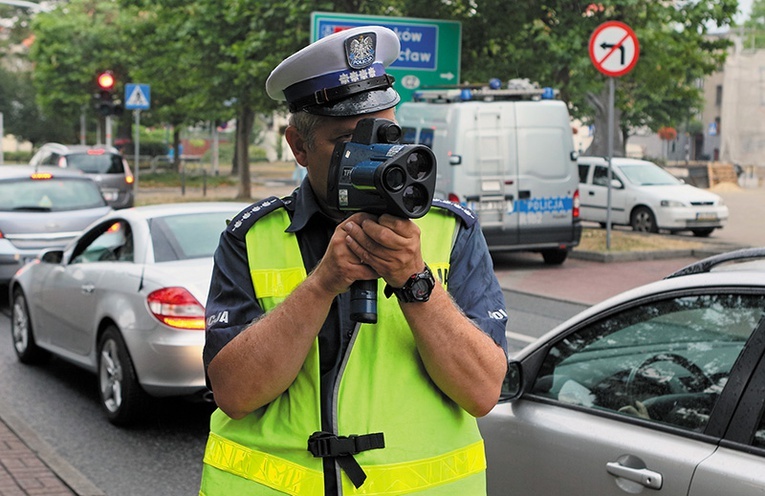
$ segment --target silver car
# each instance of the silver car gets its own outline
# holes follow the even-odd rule
[[[15,351],[20,361],[27,364],[39,363],[52,354],[98,374],[99,399],[109,420],[116,425],[125,425],[141,418],[150,397],[186,396],[203,397],[207,395],[202,359],[204,339],[204,306],[209,288],[214,252],[228,221],[247,205],[243,203],[214,203],[200,202],[138,207],[116,211],[95,223],[64,249],[45,251],[39,261],[25,266],[12,280],[9,289],[12,313],[11,326]]]
[[[510,362],[504,393],[508,397],[479,422],[487,448],[489,495],[598,495],[653,494],[675,496],[763,495],[765,487],[765,247],[728,253],[698,262],[662,280],[618,295],[575,316],[521,351]]]
[[[26,166],[0,166],[0,287],[7,285],[14,273],[26,263],[34,259],[42,249],[63,247],[95,220],[109,213],[112,209],[106,204],[93,180],[78,171],[68,171],[55,168],[41,168],[35,171]]]
[[[93,178],[99,186],[104,197],[109,204],[116,209],[132,207],[134,203],[134,176],[127,162],[116,148],[102,145],[65,145],[57,143],[45,143],[30,160],[30,165],[37,167],[42,166],[54,166],[65,168],[77,169]]]

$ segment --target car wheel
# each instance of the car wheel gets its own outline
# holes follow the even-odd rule
[[[24,293],[19,289],[15,289],[13,295],[13,302],[11,328],[14,348],[16,354],[20,362],[27,364],[33,364],[42,362],[49,357],[49,353],[38,346],[35,340],[27,302]]]
[[[566,259],[568,254],[568,250],[562,249],[547,249],[541,251],[542,256],[545,263],[549,265],[559,265],[563,263]]]
[[[631,216],[631,226],[634,231],[654,233],[658,232],[658,228],[655,216],[649,208],[645,207],[638,207],[633,212]]]
[[[148,402],[148,397],[139,384],[137,376],[126,346],[118,328],[112,325],[105,330],[100,339],[98,347],[98,382],[101,404],[110,422],[116,425],[127,425],[133,423],[140,418]]]
[[[692,230],[693,235],[697,237],[707,237],[711,235],[711,234],[714,230],[714,228],[707,228],[703,229],[696,229]]]

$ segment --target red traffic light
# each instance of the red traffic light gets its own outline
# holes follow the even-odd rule
[[[98,75],[97,82],[99,88],[106,91],[110,91],[114,89],[115,79],[111,71],[106,71]]]

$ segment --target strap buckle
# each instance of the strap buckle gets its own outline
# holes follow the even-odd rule
[[[333,457],[354,455],[366,450],[384,448],[384,438],[383,433],[377,433],[362,435],[339,436],[326,432],[319,431],[311,435],[308,440],[308,450],[312,453],[314,457]]]
[[[319,431],[312,434],[308,440],[308,450],[316,457],[325,458],[329,457],[334,458],[336,462],[343,470],[357,489],[362,486],[367,476],[363,469],[352,456],[366,450],[385,448],[383,433],[377,433],[361,435],[339,436],[326,432]]]

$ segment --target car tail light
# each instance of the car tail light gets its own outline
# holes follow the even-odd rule
[[[575,219],[579,218],[580,214],[580,194],[578,188],[574,193],[573,199],[572,214],[573,218]]]
[[[448,198],[449,201],[456,203],[460,203],[458,195],[457,195],[454,193],[449,193]]]
[[[205,310],[198,300],[183,287],[169,287],[154,291],[147,296],[147,302],[152,315],[165,325],[178,329],[197,330],[204,330],[205,324]]]
[[[102,149],[90,149],[86,151],[88,155],[95,155],[99,156],[104,154],[106,150]]]
[[[135,180],[129,165],[125,159],[123,159],[123,165],[125,172],[125,179],[128,184],[133,184]]]

